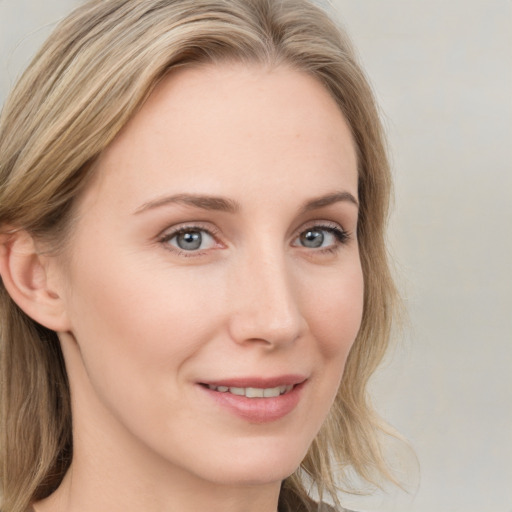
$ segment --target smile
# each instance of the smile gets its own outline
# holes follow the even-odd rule
[[[222,393],[228,393],[239,396],[244,396],[248,398],[274,398],[287,393],[293,389],[294,385],[284,385],[270,388],[242,387],[234,387],[222,386],[208,385],[208,389]]]
[[[279,420],[291,413],[298,405],[308,380],[305,376],[290,375],[271,378],[256,378],[252,377],[227,379],[222,381],[202,383],[198,386],[212,402],[228,413],[232,414],[245,421],[255,424],[267,423]]]

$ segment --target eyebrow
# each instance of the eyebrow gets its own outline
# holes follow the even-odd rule
[[[241,208],[239,203],[231,199],[221,197],[213,196],[190,194],[178,194],[159,198],[145,203],[134,211],[135,215],[145,211],[173,204],[179,204],[193,206],[206,210],[212,210],[230,213],[235,213],[239,212]],[[359,207],[357,199],[351,193],[344,191],[331,193],[308,201],[299,209],[301,214],[314,210],[329,206],[338,202],[349,202]]]
[[[345,191],[341,191],[332,193],[307,201],[301,209],[301,213],[307,213],[307,212],[329,206],[338,202],[349,202],[353,204],[359,208],[359,203],[357,199],[349,192]]]
[[[203,209],[221,211],[231,213],[235,213],[240,210],[240,206],[236,201],[220,197],[202,195],[188,194],[175,194],[177,195],[168,196],[156,199],[145,203],[134,212],[136,214],[152,209],[171,204],[179,204],[193,206]]]

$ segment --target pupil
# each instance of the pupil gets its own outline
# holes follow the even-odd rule
[[[304,246],[312,248],[316,248],[322,245],[324,241],[324,236],[322,232],[318,231],[311,230],[306,232],[301,235],[301,241]]]
[[[177,240],[177,244],[181,249],[188,250],[194,250],[198,249],[201,245],[202,241],[202,236],[200,232],[196,231],[188,231],[190,232],[185,232],[178,235]]]

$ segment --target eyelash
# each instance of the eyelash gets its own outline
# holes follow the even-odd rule
[[[219,230],[205,227],[196,224],[180,226],[180,227],[159,237],[159,243],[167,245],[167,250],[177,253],[179,256],[188,257],[194,257],[201,256],[211,249],[196,250],[188,251],[167,243],[171,240],[180,235],[189,232],[202,232],[208,234],[212,239],[216,240],[218,236]],[[333,235],[337,242],[326,247],[314,248],[308,248],[316,253],[325,254],[336,252],[341,246],[347,244],[353,235],[336,224],[313,224],[304,228],[294,239],[295,242],[299,237],[309,231],[322,231],[327,232]],[[309,247],[300,246],[305,249]]]

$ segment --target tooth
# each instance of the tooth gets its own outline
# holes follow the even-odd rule
[[[264,390],[260,388],[254,388],[248,387],[250,388],[246,388],[245,395],[247,397],[252,398],[259,397],[263,397],[264,395]]]
[[[208,388],[211,390],[216,390],[216,387],[213,385],[208,385]]]
[[[286,393],[292,390],[294,386],[292,385],[287,385],[279,386],[272,388],[254,388],[250,387],[246,388],[236,387],[218,386],[208,385],[209,388],[216,391],[224,393],[229,391],[231,393],[238,396],[244,396],[250,398],[268,398],[277,397]]]
[[[263,390],[263,396],[266,397],[276,397],[280,395],[280,387],[277,387],[273,388],[267,388]]]

